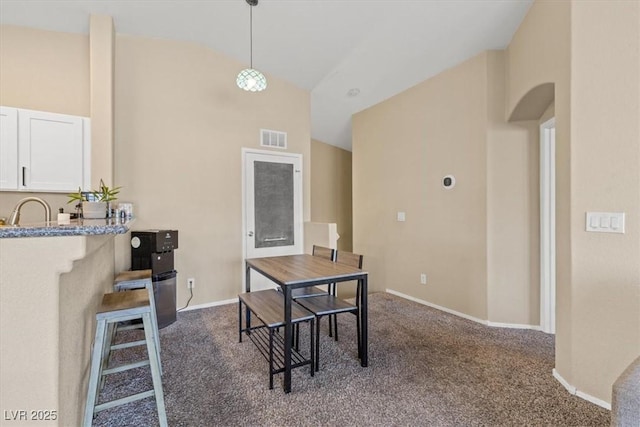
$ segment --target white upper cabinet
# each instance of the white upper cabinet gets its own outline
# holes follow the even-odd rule
[[[89,118],[37,111],[2,107],[2,129],[0,145],[0,164],[2,168],[0,172],[0,189],[18,191],[69,192],[88,187],[90,183],[90,145],[89,141],[90,129]],[[12,115],[11,110],[16,112]]]

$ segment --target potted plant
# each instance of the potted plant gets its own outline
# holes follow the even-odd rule
[[[68,203],[77,202],[81,205],[82,213],[83,218],[92,219],[102,219],[108,217],[111,210],[110,207],[110,203],[117,200],[117,195],[121,187],[109,188],[101,178],[99,189],[88,192],[83,192],[79,187],[77,192],[69,194],[69,199]]]

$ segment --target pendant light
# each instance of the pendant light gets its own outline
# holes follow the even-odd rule
[[[250,68],[244,69],[238,74],[236,82],[238,86],[245,91],[256,92],[266,89],[267,85],[266,77],[259,71],[253,68],[252,59],[252,46],[253,42],[252,29],[252,8],[258,4],[258,0],[246,0],[250,7]]]

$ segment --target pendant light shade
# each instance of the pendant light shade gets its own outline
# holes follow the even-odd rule
[[[239,87],[247,91],[254,92],[261,91],[267,88],[267,84],[266,77],[259,71],[252,68],[243,69],[238,75],[236,82]]]
[[[258,0],[246,0],[250,7],[250,67],[241,71],[238,75],[236,81],[238,87],[246,91],[254,92],[258,92],[266,89],[267,85],[266,77],[259,71],[253,68],[252,59],[252,47],[253,43],[252,28],[252,8],[258,4]]]

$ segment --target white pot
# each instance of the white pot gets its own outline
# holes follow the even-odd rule
[[[103,219],[107,217],[107,202],[88,202],[86,201],[82,203],[83,218],[88,219]]]

